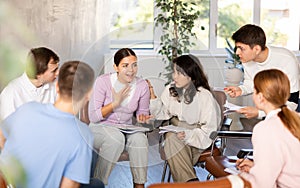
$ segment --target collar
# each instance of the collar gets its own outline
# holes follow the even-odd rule
[[[36,87],[30,80],[25,72],[24,72],[21,77],[22,77],[22,78],[24,81],[26,86],[32,91],[42,90],[46,90],[49,89],[50,86],[49,83],[47,83],[38,88],[36,88]]]
[[[274,116],[278,114],[281,110],[282,109],[279,108],[275,109],[269,112],[266,117],[265,119],[269,119]]]

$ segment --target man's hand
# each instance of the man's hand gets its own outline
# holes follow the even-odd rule
[[[229,96],[233,98],[236,97],[241,96],[242,92],[242,91],[239,87],[235,86],[228,86],[230,87],[225,87],[224,90]]]
[[[249,106],[242,108],[236,111],[239,113],[243,114],[246,118],[250,119],[253,118],[257,118],[259,113],[257,108],[256,107]]]

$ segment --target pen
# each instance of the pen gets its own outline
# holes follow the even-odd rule
[[[242,165],[242,163],[246,158],[247,160],[248,155],[249,157],[250,152],[248,152],[244,157],[238,164],[239,165],[235,165],[238,167],[241,163]]]

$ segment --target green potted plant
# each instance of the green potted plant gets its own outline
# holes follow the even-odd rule
[[[163,75],[167,78],[168,84],[172,78],[172,62],[174,58],[185,53],[189,53],[189,48],[196,44],[192,42],[191,37],[196,37],[196,34],[192,30],[195,24],[195,20],[199,19],[200,11],[196,10],[197,6],[195,2],[189,2],[182,0],[155,0],[155,5],[159,12],[155,18],[155,26],[161,26],[162,30],[162,34],[160,38],[160,42],[159,46],[158,53],[163,56],[163,60],[166,65],[165,69],[166,73]]]
[[[240,85],[243,80],[243,75],[244,71],[242,63],[240,60],[239,56],[235,53],[237,48],[232,45],[231,44],[227,38],[226,41],[226,42],[228,46],[226,47],[225,48],[227,54],[227,58],[225,59],[225,63],[230,65],[225,67],[225,85]]]

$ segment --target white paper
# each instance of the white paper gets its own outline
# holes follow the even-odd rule
[[[225,109],[224,114],[229,114],[235,112],[240,109],[245,107],[243,106],[236,105],[227,101],[226,102],[224,105],[224,106],[226,110]]]
[[[159,133],[171,132],[175,132],[176,133],[181,132],[189,129],[181,127],[180,127],[172,125],[167,125],[169,126],[165,126],[159,127],[160,131]]]
[[[225,167],[224,171],[231,174],[236,175],[240,173],[241,172],[237,169],[235,168],[237,167],[234,166],[226,168]]]

